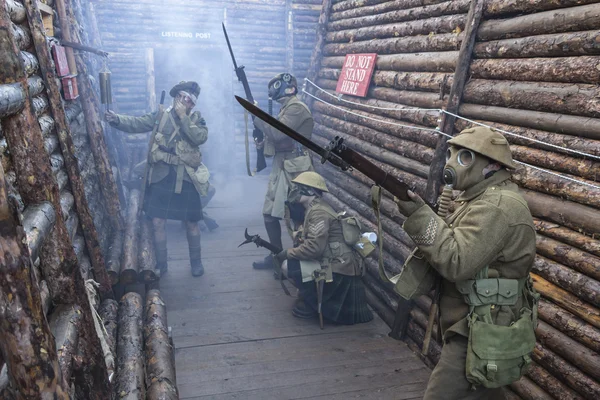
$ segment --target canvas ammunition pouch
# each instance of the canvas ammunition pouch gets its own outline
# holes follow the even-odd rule
[[[504,386],[520,379],[525,373],[531,362],[530,356],[535,346],[536,341],[534,329],[537,324],[537,306],[540,295],[535,291],[530,277],[518,279],[487,278],[487,267],[478,273],[477,279],[456,282],[456,286],[469,306],[468,324],[469,332],[466,362],[466,378],[472,385],[493,388]],[[515,306],[521,297],[524,301],[517,319],[508,326],[496,325],[492,317],[492,309],[498,306]]]

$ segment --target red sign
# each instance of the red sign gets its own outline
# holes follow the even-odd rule
[[[70,74],[69,68],[66,56],[66,52],[64,47],[57,45],[53,45],[52,49],[54,57],[55,65],[58,76],[61,77],[66,76]]]
[[[367,54],[347,54],[345,60],[342,71],[337,83],[336,92],[361,97],[365,97],[369,87],[376,60],[377,54],[375,53],[371,53]]]

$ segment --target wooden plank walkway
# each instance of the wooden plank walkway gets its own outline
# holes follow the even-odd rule
[[[319,330],[318,321],[299,320],[291,315],[293,299],[285,295],[270,271],[254,271],[251,266],[252,261],[264,256],[266,252],[252,245],[236,248],[243,239],[244,227],[266,238],[261,215],[262,197],[266,189],[266,177],[242,178],[242,183],[218,186],[218,192],[207,210],[221,224],[216,233],[203,233],[202,240],[205,275],[199,278],[191,277],[185,232],[179,223],[169,222],[169,274],[161,280],[161,291],[168,307],[168,320],[172,330],[176,351],[177,382],[181,399],[253,399],[260,400],[309,399],[421,399],[430,371],[405,344],[387,337],[390,328],[378,317],[370,323],[351,326],[326,325],[324,330]]]

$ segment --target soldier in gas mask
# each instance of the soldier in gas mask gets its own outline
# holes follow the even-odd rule
[[[208,195],[209,182],[209,173],[202,161],[199,145],[205,143],[208,137],[208,130],[206,124],[199,111],[192,112],[201,89],[195,81],[184,81],[174,86],[169,92],[173,99],[173,105],[165,110],[161,117],[156,112],[137,117],[116,114],[110,110],[104,117],[114,127],[124,132],[135,133],[149,132],[158,124],[157,131],[151,146],[150,155],[146,169],[147,185],[143,202],[143,209],[146,215],[153,219],[157,264],[162,273],[167,272],[167,240],[165,227],[167,219],[184,221],[186,227],[192,275],[201,276],[204,272],[201,255],[200,231],[197,222],[203,218],[200,195]]]
[[[264,155],[273,157],[272,170],[269,179],[268,188],[262,212],[266,229],[270,242],[277,247],[282,248],[280,220],[285,216],[285,206],[288,190],[292,185],[291,181],[302,172],[313,170],[311,160],[307,152],[292,139],[259,119],[255,119],[254,125],[264,133],[265,140],[256,146],[264,146]],[[270,98],[282,104],[278,117],[281,122],[308,138],[311,138],[314,122],[308,107],[297,96],[297,79],[288,73],[282,73],[275,76],[268,84],[268,93]],[[272,256],[268,255],[265,259],[253,263],[254,269],[268,269],[274,266]]]
[[[418,247],[423,257],[441,276],[440,321],[444,344],[439,362],[433,371],[425,395],[424,399],[486,399],[503,398],[501,387],[519,379],[530,361],[530,354],[535,344],[534,328],[536,323],[537,298],[529,274],[536,254],[536,236],[531,214],[525,201],[518,192],[518,186],[510,181],[510,170],[515,168],[508,142],[500,133],[485,127],[466,129],[450,141],[443,178],[453,189],[463,191],[456,200],[457,209],[445,218],[441,218],[416,194],[409,192],[410,201],[396,200],[400,211],[407,217],[403,227]]]

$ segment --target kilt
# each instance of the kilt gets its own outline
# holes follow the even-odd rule
[[[373,314],[368,307],[364,285],[361,276],[349,276],[336,273],[333,273],[333,282],[325,283],[323,290],[322,308],[322,312],[324,319],[340,324],[350,325],[358,323],[370,322],[373,318]],[[316,286],[314,281],[302,283],[301,278],[300,264],[298,260],[292,259],[288,259],[288,276],[300,290],[300,295],[306,305],[316,311],[318,310],[318,302]]]
[[[176,177],[176,173],[175,169],[171,167],[168,175],[163,179],[158,182],[150,184],[146,189],[143,209],[147,216],[151,218],[155,218],[197,222],[203,218],[202,207],[200,196],[191,182],[184,180],[183,183],[181,193],[175,193]]]

